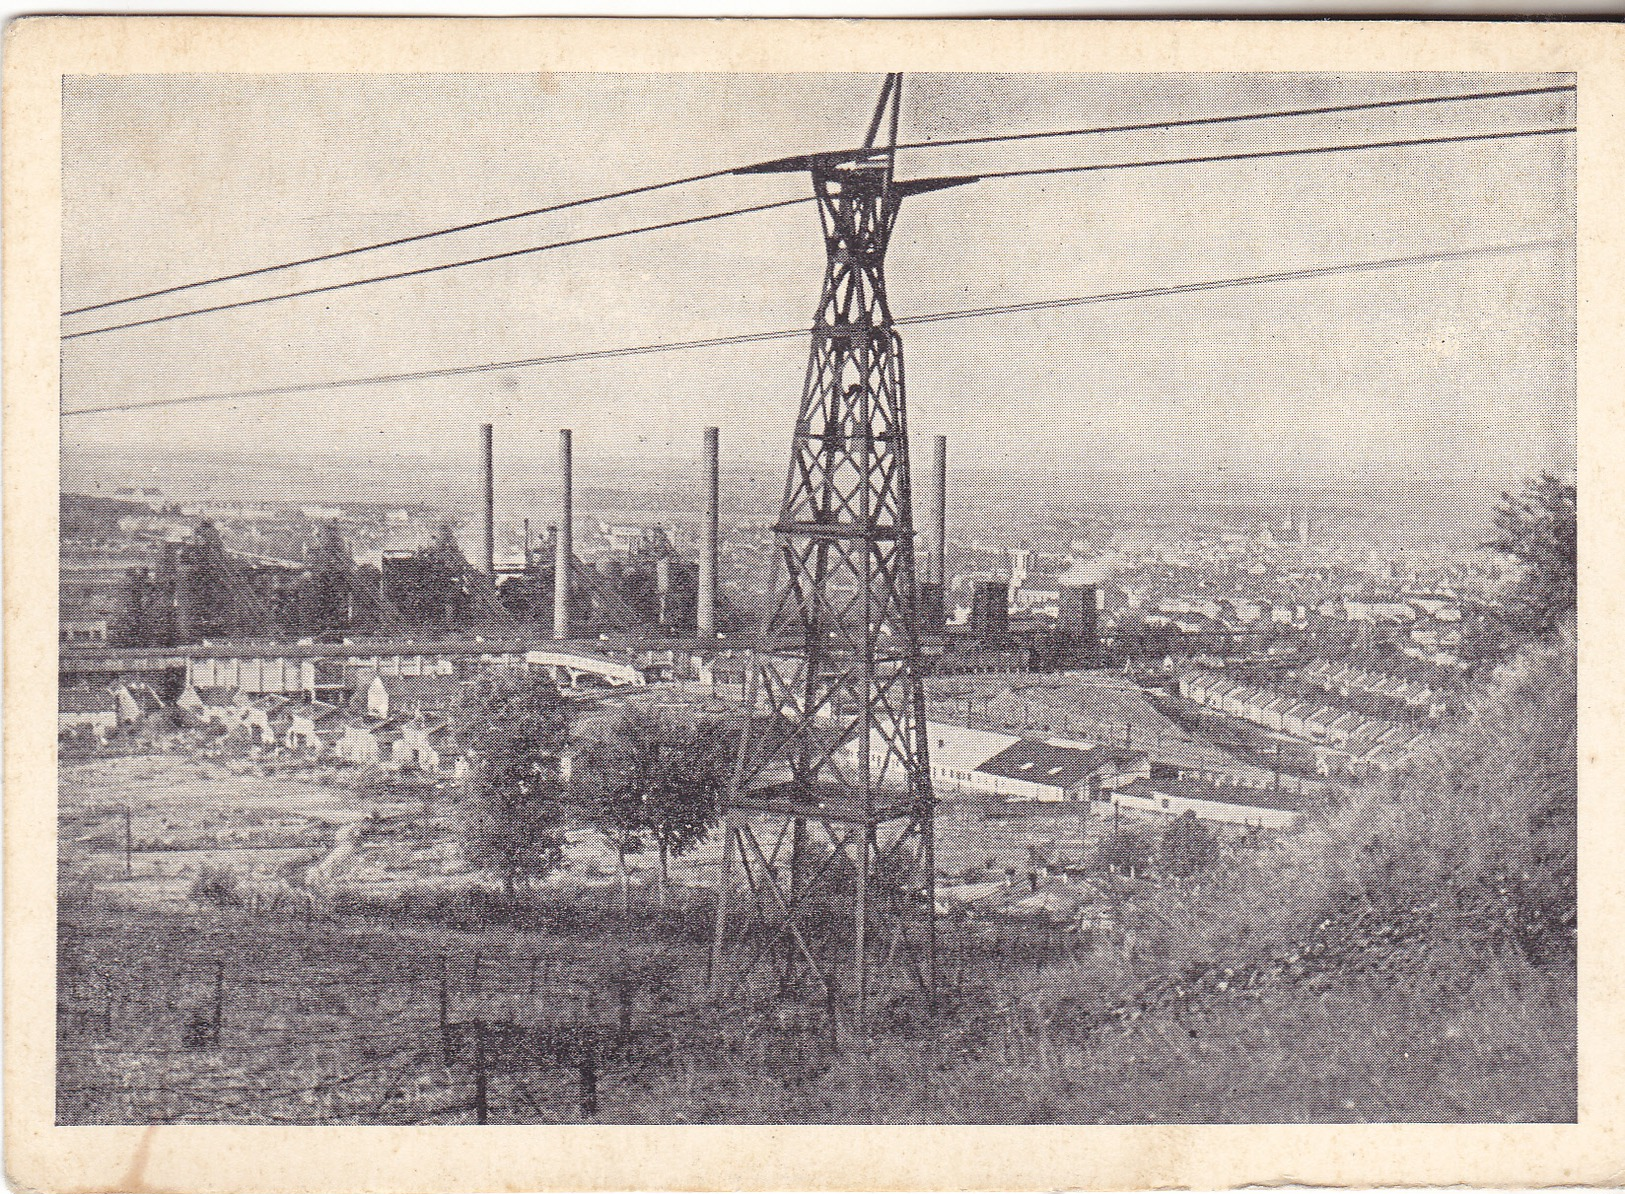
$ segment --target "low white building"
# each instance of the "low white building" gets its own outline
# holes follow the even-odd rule
[[[59,689],[59,732],[82,733],[87,731],[102,739],[113,732],[119,724],[119,699],[109,688],[86,688],[64,687]]]
[[[1147,753],[1114,747],[1057,745],[1052,743],[1020,740],[981,764],[973,773],[973,786],[1012,802],[1085,802],[1149,776],[1150,765]]]
[[[933,784],[939,791],[978,791],[974,774],[980,765],[1020,740],[1019,736],[959,726],[945,722],[927,721],[928,746]]]
[[[1286,828],[1297,820],[1304,797],[1291,792],[1237,785],[1197,783],[1186,780],[1137,780],[1105,797],[1104,802],[1126,809],[1174,819],[1190,812],[1202,820],[1272,829]]]

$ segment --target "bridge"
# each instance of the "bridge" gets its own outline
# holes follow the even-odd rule
[[[547,670],[574,685],[581,676],[594,675],[616,686],[644,686],[651,676],[671,676],[700,645],[691,639],[623,639],[538,642],[534,639],[469,637],[460,639],[419,641],[401,638],[330,643],[251,642],[194,644],[163,648],[63,647],[58,654],[61,681],[105,683],[118,675],[172,675],[178,683],[231,687],[247,692],[295,693],[322,683],[313,677],[317,662],[372,669],[383,675],[411,675],[448,670],[460,662],[493,667],[524,666]]]
[[[648,675],[644,669],[631,663],[589,652],[566,649],[531,650],[525,654],[525,664],[532,670],[548,668],[556,681],[567,680],[574,688],[582,675],[594,675],[604,679],[613,685],[641,687],[648,683]]]

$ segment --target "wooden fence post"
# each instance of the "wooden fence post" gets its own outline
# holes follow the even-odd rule
[[[448,955],[442,955],[439,991],[439,1025],[444,1065],[450,1066],[452,1062],[452,1044],[449,1032],[449,973],[450,963]]]
[[[590,1026],[578,1036],[578,1064],[580,1117],[584,1120],[594,1119],[598,1115],[596,1036],[595,1030]]]
[[[488,1123],[487,1054],[487,1033],[485,1021],[481,1018],[472,1022],[475,1034],[474,1050],[475,1092],[474,1108],[477,1123],[482,1125]]]
[[[224,998],[224,959],[217,959],[216,964],[212,1030],[212,1043],[217,1047],[221,1044]]]

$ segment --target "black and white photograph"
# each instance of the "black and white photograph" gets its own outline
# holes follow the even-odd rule
[[[76,73],[62,77],[54,1026],[41,1023],[59,1126],[1573,1124],[1577,1122],[1577,149],[1587,89],[1574,73],[1289,70],[1176,72]]]

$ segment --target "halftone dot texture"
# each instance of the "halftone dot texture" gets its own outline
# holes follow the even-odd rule
[[[1194,647],[1172,672],[989,673],[934,678],[925,692],[933,725],[956,727],[989,750],[1041,739],[1053,749],[1145,754],[1149,776],[1114,803],[990,815],[946,731],[937,818],[939,1030],[910,994],[908,950],[881,941],[871,1038],[769,969],[719,1002],[707,993],[716,843],[673,861],[670,900],[655,902],[652,850],[629,862],[633,905],[619,908],[623,858],[598,834],[572,842],[564,879],[510,895],[461,871],[446,850],[451,753],[431,708],[389,718],[354,705],[384,667],[454,670],[495,642],[403,642],[347,664],[320,642],[210,647],[199,699],[245,726],[235,737],[187,723],[184,751],[67,760],[62,780],[56,1115],[60,1123],[1568,1122],[1576,1117],[1573,882],[1574,644],[1560,633],[1467,670],[1442,661],[1484,611],[1455,592],[1484,593],[1498,572],[1478,554],[1499,489],[1575,461],[1574,136],[1578,99],[1561,74],[909,75],[904,77],[899,177],[981,175],[985,181],[906,202],[890,249],[889,294],[906,349],[913,436],[948,435],[952,572],[965,586],[997,574],[1020,615],[1069,578]],[[152,485],[168,500],[380,504],[384,546],[423,548],[442,516],[467,552],[478,542],[478,425],[495,424],[499,549],[557,509],[559,427],[574,428],[580,524],[697,526],[701,428],[720,426],[726,598],[758,604],[823,258],[803,175],[733,175],[735,166],[847,147],[862,133],[880,76],[126,76],[68,78],[63,87],[63,490]],[[281,741],[318,742],[342,722],[354,750],[447,752],[405,795],[378,762],[339,773],[331,763],[268,753],[241,687]],[[1280,613],[1283,636],[1353,627],[1335,668],[1212,665]],[[589,685],[647,648],[579,643],[575,681]],[[335,696],[336,714],[297,700],[299,722],[269,690],[305,682]],[[254,550],[280,560],[301,544],[267,536]],[[735,683],[738,658],[721,656],[708,684]],[[1277,819],[1305,812],[1303,833],[1274,837]],[[832,920],[809,948],[846,946]]]

